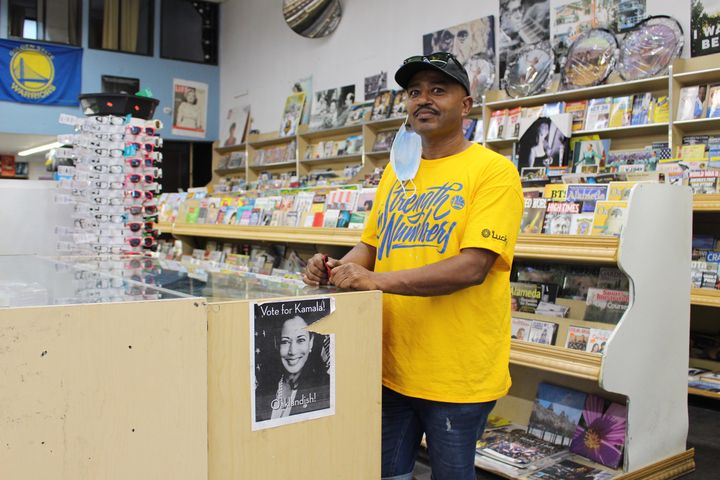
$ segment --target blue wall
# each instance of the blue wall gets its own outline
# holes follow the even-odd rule
[[[165,126],[160,133],[165,139],[182,139],[198,141],[202,139],[171,135],[172,112],[166,114],[162,111],[167,107],[173,108],[172,78],[208,83],[209,93],[207,119],[207,137],[203,140],[216,140],[218,131],[219,81],[219,67],[159,58],[160,44],[160,0],[155,0],[154,57],[88,49],[88,32],[89,2],[85,0],[83,4],[83,27],[82,44],[83,48],[82,93],[101,92],[101,75],[110,75],[136,78],[140,79],[141,88],[149,88],[160,103],[155,112],[155,118],[162,120]],[[68,113],[78,116],[82,115],[79,108],[46,106],[5,102],[0,102],[0,132],[50,135],[68,133],[68,127],[57,123],[60,113]],[[0,1],[0,37],[7,38],[8,27],[7,12],[7,2]]]

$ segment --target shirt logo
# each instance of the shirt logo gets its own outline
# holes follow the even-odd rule
[[[456,221],[449,221],[448,216],[453,208],[458,210],[462,207],[458,201],[458,192],[462,191],[464,185],[457,182],[431,187],[422,193],[408,196],[403,192],[400,183],[396,181],[389,193],[383,209],[378,216],[378,235],[379,243],[377,251],[377,259],[381,260],[385,257],[389,257],[392,251],[396,249],[417,248],[435,248],[440,254],[446,251],[453,232],[457,225]]]
[[[507,243],[507,235],[504,235],[498,234],[493,230],[491,230],[486,228],[481,231],[481,235],[485,238],[490,238]]]
[[[455,210],[460,210],[464,207],[465,203],[463,197],[459,195],[455,195],[452,199],[451,204],[452,208],[457,209]]]

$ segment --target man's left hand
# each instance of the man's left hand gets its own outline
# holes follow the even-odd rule
[[[374,290],[379,288],[374,279],[376,274],[355,263],[346,263],[333,268],[330,275],[330,283],[342,289],[361,290]]]

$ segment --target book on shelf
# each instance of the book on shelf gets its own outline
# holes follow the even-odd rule
[[[585,314],[583,319],[587,321],[593,321],[605,323],[616,324],[627,310],[629,303],[629,292],[622,290],[613,290],[601,288],[588,288]]]
[[[501,110],[496,110],[491,113],[487,134],[487,140],[496,140],[504,138],[504,134],[509,114],[509,109],[499,109]]]
[[[572,128],[573,132],[579,131],[584,129],[586,111],[588,103],[587,100],[581,100],[579,101],[567,102],[565,106],[565,113],[569,113],[573,115]]]
[[[710,84],[708,88],[707,101],[706,118],[713,118],[720,117],[720,83]]]
[[[373,106],[373,102],[365,102],[361,103],[356,103],[351,106],[346,123],[346,125],[359,125],[369,120],[371,115]]]
[[[616,128],[630,125],[631,121],[632,107],[632,95],[627,96],[621,96],[613,98],[610,112],[610,116],[608,124],[608,128]]]
[[[704,111],[707,89],[707,85],[696,85],[692,86],[681,87],[680,96],[678,103],[678,112],[675,120],[688,120],[702,118]]]
[[[574,389],[560,386],[545,382],[539,382],[527,428],[527,432],[539,438],[560,446],[569,446],[573,439],[587,399],[587,393]]]
[[[650,123],[650,113],[652,106],[652,95],[649,91],[641,94],[637,94],[633,96],[632,115],[630,124],[634,126],[637,125],[644,125]]]
[[[407,115],[407,110],[406,106],[407,100],[407,91],[403,89],[394,93],[392,105],[389,115],[389,117],[401,117]]]
[[[653,113],[652,115],[653,123],[667,123],[669,120],[669,97],[666,95],[661,95],[653,99]]]
[[[565,113],[565,102],[561,101],[553,102],[547,103],[543,105],[542,112],[541,116],[549,117],[555,115],[562,114],[560,113]]]
[[[390,150],[395,136],[397,132],[396,128],[391,130],[386,130],[377,132],[374,143],[372,149],[373,152],[382,152]]]
[[[606,97],[604,98],[596,98],[588,101],[587,111],[585,121],[585,130],[600,130],[608,128],[612,103],[612,97]]]
[[[508,110],[506,122],[506,126],[503,130],[502,138],[507,139],[519,138],[519,134],[521,111],[521,107],[517,107]]]

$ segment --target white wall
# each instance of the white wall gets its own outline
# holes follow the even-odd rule
[[[220,76],[220,115],[241,96],[239,101],[251,103],[254,127],[262,132],[277,131],[284,103],[294,81],[312,74],[314,91],[355,83],[356,92],[364,92],[364,77],[388,71],[388,88],[398,88],[392,77],[403,58],[422,52],[422,35],[433,31],[489,15],[494,15],[497,32],[499,5],[498,0],[343,0],[343,17],[336,31],[325,39],[306,39],[294,33],[283,21],[281,0],[229,0],[221,5]],[[646,0],[648,13],[654,15],[662,14],[674,16],[683,26],[686,39],[685,57],[689,55],[690,0],[665,1],[661,0]],[[565,4],[569,0],[551,0],[551,25],[555,6]],[[355,97],[362,100],[362,93]]]

